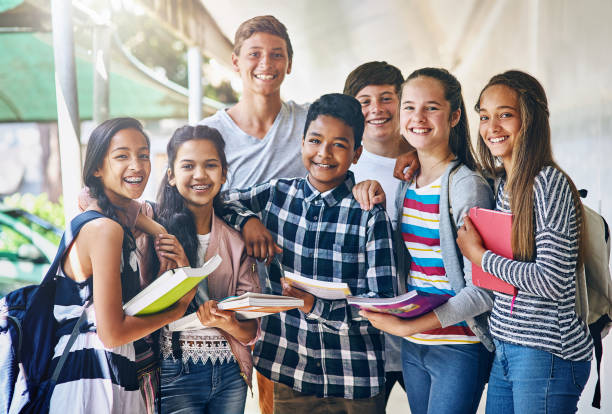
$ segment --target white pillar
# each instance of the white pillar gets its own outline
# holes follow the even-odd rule
[[[202,118],[202,57],[199,47],[193,46],[188,49],[187,55],[188,65],[188,82],[189,98],[188,121],[190,125],[196,125]]]
[[[109,118],[109,87],[110,65],[110,28],[104,24],[96,24],[94,28],[93,45],[94,67],[93,94],[93,121],[96,126]]]
[[[77,92],[73,36],[72,7],[70,0],[51,0],[51,5],[55,76],[56,97],[58,116],[58,129],[64,208],[66,223],[78,212],[77,199],[81,186],[81,176],[80,127]]]

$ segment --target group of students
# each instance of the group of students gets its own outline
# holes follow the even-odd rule
[[[179,127],[167,144],[168,168],[154,204],[135,201],[142,195],[150,172],[150,143],[139,121],[129,118],[111,119],[96,127],[88,143],[83,178],[88,190],[84,207],[106,215],[85,225],[66,254],[58,276],[70,281],[57,295],[54,313],[61,325],[75,324],[86,300],[94,299],[87,311],[89,329],[82,331],[72,349],[51,398],[51,412],[243,412],[254,364],[261,380],[259,388],[265,399],[266,381],[273,381],[272,400],[274,413],[382,413],[394,381],[404,386],[412,413],[475,413],[488,380],[487,413],[573,413],[589,375],[593,343],[586,325],[575,313],[575,272],[581,260],[582,207],[574,184],[552,159],[547,100],[539,81],[522,71],[509,71],[493,77],[482,90],[475,106],[480,118],[477,151],[473,151],[460,82],[445,69],[425,68],[412,72],[405,80],[398,69],[384,62],[370,62],[356,68],[346,79],[344,94],[326,94],[308,106],[280,100],[280,84],[291,69],[293,51],[285,26],[272,16],[258,16],[238,27],[232,61],[244,84],[241,102],[202,121],[200,125]],[[318,280],[347,283],[353,295],[391,297],[414,289],[453,296],[436,310],[412,320],[357,310],[341,300],[324,300],[288,285],[283,278],[285,270]],[[218,253],[223,263],[199,286],[159,315],[125,316],[121,306],[164,270],[182,266],[198,267]],[[253,320],[239,321],[233,312],[217,309],[217,300],[252,290],[303,298],[303,307]],[[474,205],[513,213],[512,241],[514,260],[488,252],[466,214]],[[471,283],[471,262],[520,289],[516,297],[484,290]],[[171,333],[165,325],[194,311],[206,329]],[[154,375],[137,375],[143,361],[159,362],[161,373],[158,386]],[[414,177],[406,181],[392,177],[397,160],[396,176],[404,178],[404,167],[411,163]],[[64,352],[61,339],[55,351],[56,359]],[[495,180],[492,186],[483,173]]]

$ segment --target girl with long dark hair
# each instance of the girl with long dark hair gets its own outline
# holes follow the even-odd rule
[[[496,179],[496,209],[513,214],[511,240],[514,259],[507,259],[486,250],[479,235],[467,218],[459,234],[458,243],[465,256],[488,272],[518,288],[517,297],[496,292],[490,320],[490,329],[496,345],[495,356],[487,393],[487,413],[573,413],[589,375],[593,344],[586,324],[575,313],[576,285],[576,270],[582,259],[581,238],[583,226],[581,203],[575,185],[553,160],[547,98],[544,89],[535,78],[524,72],[513,70],[494,76],[482,90],[475,108],[480,117],[478,151],[485,167]]]
[[[160,338],[161,358],[161,409],[163,413],[182,412],[207,412],[244,413],[247,387],[251,385],[252,361],[249,345],[253,344],[258,336],[259,320],[238,321],[234,312],[218,310],[217,302],[229,296],[260,290],[253,259],[247,257],[244,243],[239,233],[232,229],[215,214],[222,207],[219,192],[227,177],[227,163],[224,151],[224,141],[216,129],[205,126],[184,126],[175,131],[167,147],[168,169],[159,189],[156,217],[171,235],[161,235],[156,238],[156,249],[161,257],[177,262],[187,261],[192,267],[197,267],[216,254],[221,255],[222,263],[200,286],[188,313],[196,312],[202,325],[195,329],[171,332],[168,327],[162,330]]]
[[[61,355],[67,339],[85,304],[93,302],[93,306],[86,307],[86,321],[72,347],[51,398],[50,412],[61,413],[69,407],[71,413],[109,412],[118,413],[140,413],[146,410],[140,393],[136,370],[135,351],[132,342],[181,317],[195,294],[195,289],[186,295],[173,307],[159,314],[143,317],[126,316],[121,306],[139,291],[138,262],[135,253],[135,242],[130,230],[123,225],[131,201],[141,196],[150,174],[149,141],[138,121],[131,118],[116,118],[104,122],[94,129],[88,143],[83,173],[83,181],[88,186],[92,201],[87,209],[103,213],[106,217],[93,220],[84,226],[67,252],[58,273],[58,287],[55,300],[54,313],[60,327],[55,358]]]

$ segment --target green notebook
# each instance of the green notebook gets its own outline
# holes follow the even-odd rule
[[[221,262],[220,255],[215,255],[205,263],[202,267],[198,268],[185,267],[169,270],[160,276],[153,282],[123,306],[125,314],[131,316],[140,316],[152,314],[160,312],[170,307],[174,304],[215,270]]]

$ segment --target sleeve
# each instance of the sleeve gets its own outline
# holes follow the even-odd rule
[[[472,264],[466,257],[460,256],[463,261],[463,274],[466,286],[445,303],[434,310],[434,312],[441,323],[442,327],[450,326],[493,309],[493,293],[473,285],[472,280]],[[491,188],[485,179],[477,174],[471,174],[464,177],[458,178],[452,183],[453,188],[450,193],[451,198],[450,202],[453,208],[453,214],[451,218],[458,229],[463,223],[463,219],[472,207],[493,208],[493,197]]]
[[[393,282],[397,275],[393,248],[391,224],[385,211],[377,207],[368,218],[366,228],[366,247],[365,245],[367,291],[358,296],[377,297],[392,297],[394,293]],[[316,298],[312,309],[307,317],[312,320],[317,320],[331,328],[337,330],[349,329],[351,323],[365,320],[358,313],[358,308],[348,305],[347,300],[327,300]]]
[[[553,168],[552,173],[547,177],[542,173],[536,177],[534,184],[535,234],[535,262],[526,262],[507,259],[490,251],[486,251],[482,260],[482,269],[526,292],[545,298],[558,301],[565,293],[575,277],[578,252],[578,238],[577,227],[575,218],[576,210],[570,185],[563,173]]]
[[[260,293],[261,289],[259,283],[259,278],[255,264],[255,260],[248,256],[247,257],[246,250],[243,245],[243,247],[238,268],[238,274],[236,290],[236,296],[242,295],[243,293],[250,292]],[[257,332],[254,338],[248,343],[241,343],[246,346],[251,346],[257,341],[261,333],[261,319],[256,317],[257,327]]]
[[[224,191],[221,195],[224,202],[223,205],[222,217],[225,222],[239,232],[250,217],[257,217],[261,220],[263,217],[263,212],[272,196],[275,180],[269,182],[260,184],[246,189],[236,190],[235,189]]]

